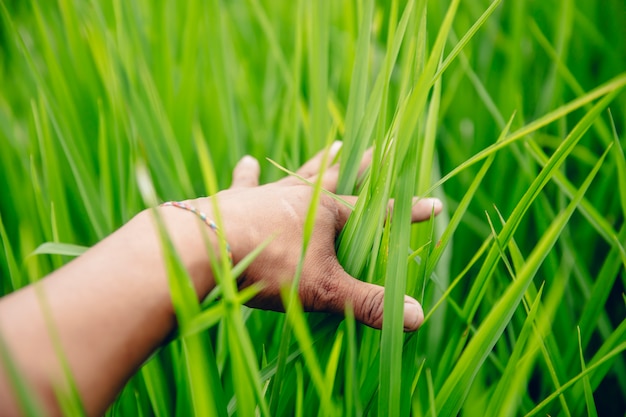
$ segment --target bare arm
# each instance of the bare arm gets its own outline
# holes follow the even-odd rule
[[[21,373],[38,393],[50,414],[59,413],[52,387],[62,381],[61,368],[45,320],[42,305],[47,305],[88,415],[102,414],[126,381],[175,328],[176,322],[171,302],[158,233],[150,211],[144,211],[83,255],[44,279],[36,286],[29,286],[0,300],[0,331]],[[256,307],[281,310],[279,287],[292,279],[300,253],[302,227],[311,196],[311,188],[292,178],[258,187],[258,162],[245,157],[236,168],[232,187],[217,194],[226,236],[231,245],[235,264],[270,235],[278,236],[249,267],[240,283],[243,287],[261,281],[265,288],[249,305]],[[382,324],[383,288],[356,280],[348,275],[337,262],[333,241],[350,214],[350,210],[325,196],[319,206],[313,238],[308,249],[299,289],[300,297],[306,310],[342,313],[348,301],[354,306],[356,319],[379,329]],[[173,242],[191,276],[199,298],[203,298],[215,285],[199,223],[193,214],[174,207],[161,207],[160,211]],[[0,362],[0,415],[18,414],[17,407]],[[407,296],[405,302],[405,330],[416,330],[424,315],[418,302]],[[413,221],[428,219],[434,206],[437,213],[442,206],[437,200],[423,200],[414,206]],[[312,179],[320,169],[321,153],[303,166],[298,173]],[[339,171],[334,165],[325,174],[324,187],[334,192]],[[211,203],[207,198],[189,202],[211,216]],[[216,235],[209,234],[213,244],[217,248]],[[369,162],[366,156],[363,167]]]
[[[56,404],[51,385],[63,380],[60,365],[46,324],[41,300],[47,304],[88,415],[102,414],[124,383],[174,328],[175,323],[159,241],[153,221],[148,211],[144,211],[120,229],[80,257],[47,277],[35,286],[29,286],[6,297],[0,303],[0,327],[3,337],[22,373],[40,393],[47,409],[55,410]],[[180,248],[181,238],[189,239],[181,255],[191,273],[200,297],[214,286],[208,263],[204,266],[202,238],[192,215],[181,210],[162,210],[165,219],[173,232],[172,237]],[[6,381],[0,377],[0,404],[8,404]],[[190,253],[189,248],[199,248],[198,253]],[[189,245],[195,238],[197,245]]]

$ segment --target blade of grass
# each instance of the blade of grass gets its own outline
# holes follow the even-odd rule
[[[599,234],[604,238],[607,243],[618,248],[625,255],[626,251],[615,233],[614,229],[609,223],[587,199],[583,199],[579,208],[581,212],[594,227]],[[562,172],[556,170],[554,177],[555,183],[560,186],[561,190],[570,198],[575,192],[575,188]],[[531,153],[540,164],[545,167],[548,158],[537,143],[529,140],[526,144]]]
[[[591,290],[583,308],[578,321],[578,325],[581,330],[581,336],[583,348],[587,346],[595,329],[595,324],[608,298],[614,283],[618,276],[620,268],[624,268],[620,263],[620,253],[615,247],[610,250],[597,274]],[[620,232],[618,234],[618,241],[625,241],[626,237],[626,226],[622,225]],[[575,347],[570,349],[566,354],[566,358],[572,358],[567,362],[571,362],[575,356]]]
[[[406,280],[408,264],[406,258],[406,250],[410,245],[410,228],[406,226],[411,223],[412,197],[416,182],[414,156],[417,150],[417,141],[413,140],[408,149],[408,153],[401,153],[396,156],[397,163],[401,163],[402,167],[399,172],[397,188],[394,198],[394,208],[391,220],[391,229],[389,245],[389,259],[386,272],[384,302],[384,318],[382,327],[379,398],[378,410],[380,415],[399,415],[402,402],[410,400],[410,396],[405,396],[403,401],[401,385],[402,375],[402,364],[404,301],[406,290]]]
[[[552,156],[546,165],[535,179],[511,214],[510,218],[500,234],[499,238],[501,246],[505,246],[518,227],[523,215],[528,209],[552,176],[587,130],[598,115],[613,99],[620,90],[614,90],[597,103],[591,111],[587,113],[573,129]],[[479,301],[485,293],[487,280],[492,276],[498,256],[497,245],[490,250],[487,258],[476,279],[476,283],[468,295],[464,312],[469,321],[473,317]]]
[[[555,63],[557,71],[559,72],[564,81],[572,90],[576,95],[581,96],[585,95],[585,91],[576,78],[564,63],[562,58],[550,43],[541,30],[534,19],[531,19],[529,27],[530,27],[530,31],[537,40],[539,44],[545,51],[548,55]],[[602,119],[599,119],[597,123],[594,126],[595,130],[603,141],[608,144],[610,141],[610,131]],[[588,104],[584,108],[588,109]]]
[[[346,308],[345,318],[346,332],[347,343],[346,341],[345,366],[344,372],[345,374],[345,400],[344,415],[349,416],[362,415],[362,410],[357,389],[357,382],[359,378],[357,371],[356,361],[357,357],[357,343],[355,319],[352,307],[349,304]]]
[[[326,150],[323,155],[321,165],[322,169],[318,172],[316,181],[313,187],[313,193],[311,197],[311,201],[306,215],[303,228],[302,247],[300,257],[291,286],[289,299],[291,304],[283,304],[287,307],[285,309],[289,318],[290,310],[297,301],[297,297],[300,277],[303,269],[306,251],[312,235],[322,188],[322,181],[325,169],[328,161],[330,149],[330,144],[336,133],[334,126],[327,134],[327,139]],[[270,398],[270,413],[275,416],[278,405],[278,394],[281,388],[282,378],[287,357],[287,351],[291,334],[288,326],[292,324],[289,320],[284,322],[281,340],[279,346],[277,374],[278,383],[273,385],[273,387]],[[330,397],[326,398],[323,390],[319,390],[324,385],[316,385],[323,402],[330,413]],[[299,342],[303,343],[307,340],[307,335],[301,333]],[[307,367],[316,365],[312,362],[313,358],[306,359]],[[318,372],[313,370],[310,369],[311,372]],[[293,332],[297,332],[295,328]]]
[[[12,248],[11,243],[8,238],[7,232],[4,225],[2,215],[0,212],[0,236],[2,244],[5,259],[12,288],[14,290],[21,288],[25,284],[22,277]]]
[[[320,0],[308,4],[311,9],[308,21],[309,28],[308,35],[308,64],[310,91],[310,103],[311,119],[309,143],[319,149],[323,143],[328,131],[329,125],[327,102],[329,96],[328,85],[328,72],[329,28],[330,2],[326,0]]]
[[[411,388],[412,397],[411,406],[412,415],[420,415],[420,413],[417,402],[418,398],[416,388],[417,390],[417,384],[424,368],[425,360],[422,360],[419,367],[415,373]],[[433,403],[434,405],[434,398]]]
[[[168,393],[168,389],[166,381],[161,376],[164,372],[159,358],[155,356],[145,364],[142,367],[140,371],[146,386],[147,393],[156,417],[166,417],[172,414],[172,407]]]
[[[225,120],[225,132],[231,146],[228,147],[229,151],[230,160],[232,164],[243,154],[242,141],[235,103],[233,88],[233,83],[229,75],[234,73],[230,55],[226,52],[233,49],[226,41],[225,31],[223,22],[224,14],[218,0],[211,0],[208,7],[205,8],[205,18],[209,29],[208,38],[211,43],[210,50],[214,52],[214,55],[210,61],[215,81],[215,85],[218,90],[217,97],[220,103],[218,108],[222,115],[221,120]]]
[[[304,318],[304,314],[297,295],[293,295],[289,288],[283,288],[282,295],[284,304],[290,307],[285,311],[294,333],[294,335],[298,341],[305,363],[311,375],[311,378],[316,390],[320,395],[321,407],[320,411],[323,415],[334,416],[337,410],[332,402],[330,392],[325,385],[325,382],[322,370],[313,349],[313,343],[309,329]]]
[[[427,61],[421,74],[406,100],[404,113],[411,116],[401,118],[398,127],[398,138],[407,138],[411,137],[415,129],[418,119],[415,115],[421,115],[426,104],[428,92],[433,84],[434,80],[432,78],[440,61],[446,39],[450,30],[459,4],[459,0],[452,0],[448,8],[444,19],[439,28],[438,33]],[[408,141],[398,141],[398,153],[402,155],[406,154],[408,147]]]
[[[329,359],[326,364],[326,369],[324,374],[325,382],[328,391],[332,394],[337,375],[337,371],[339,359],[343,345],[343,331],[340,330],[336,333],[334,342],[330,354]]]
[[[295,368],[296,370],[297,379],[296,400],[295,411],[295,415],[302,417],[303,415],[303,384],[304,386],[303,377],[303,371],[300,362],[296,362]]]
[[[577,98],[525,126],[510,134],[503,140],[484,149],[451,171],[433,185],[424,193],[424,197],[428,195],[434,190],[462,171],[493,153],[508,146],[512,143],[563,117],[577,109],[598,98],[603,96],[610,95],[613,99],[626,84],[626,74],[622,74],[589,92],[585,95]]]
[[[215,325],[226,316],[226,308],[223,302],[221,302],[216,305],[205,310],[198,314],[187,324],[183,327],[180,328],[178,333],[183,337],[189,336],[206,330]],[[260,290],[258,287],[252,286],[243,290],[237,294],[237,304],[244,304],[257,295]]]
[[[533,409],[524,416],[529,417],[536,415],[557,397],[576,383],[602,365],[610,360],[617,355],[620,354],[626,350],[626,342],[620,344],[605,355],[592,365],[588,366],[585,371],[581,372],[575,377],[570,380],[542,401]]]
[[[346,111],[346,130],[343,138],[344,148],[351,151],[343,154],[340,169],[339,181],[337,186],[338,192],[343,194],[351,192],[354,187],[357,178],[359,162],[368,142],[357,136],[358,129],[362,122],[365,109],[369,66],[362,63],[369,61],[369,49],[374,2],[370,0],[364,0],[357,42],[356,53],[353,66],[349,96]]]
[[[212,354],[207,355],[202,335],[193,335],[181,340],[184,354],[183,360],[187,374],[193,410],[200,415],[225,415],[225,406],[219,399],[219,391],[216,386],[217,372],[214,362],[207,362],[211,359]],[[172,302],[179,326],[183,329],[200,312],[200,308],[196,293],[190,278],[171,242],[158,211],[153,210],[154,217],[164,253],[165,265]],[[150,178],[145,167],[140,164],[137,168],[138,183],[144,199],[150,206],[156,205],[157,198]],[[206,232],[205,224],[198,219],[200,230]],[[207,387],[214,387],[207,392]]]
[[[509,396],[519,398],[521,393],[525,390],[524,386],[528,384],[531,361],[537,353],[536,345],[540,348],[545,365],[552,383],[557,390],[561,385],[561,381],[567,378],[560,360],[561,351],[556,343],[554,333],[545,331],[554,320],[555,311],[562,302],[565,290],[568,286],[567,280],[570,275],[568,262],[563,262],[558,271],[549,272],[551,268],[546,268],[548,276],[555,277],[547,297],[547,301],[543,303],[543,309],[535,327],[535,338],[531,339],[531,344],[528,349],[533,351],[532,356],[528,354],[524,366],[519,368],[510,387],[518,387],[516,392],[509,391]],[[508,247],[516,270],[520,270],[525,262],[521,252],[514,238],[511,238]],[[537,297],[538,291],[532,281],[522,299],[527,315],[530,310],[529,306],[533,301],[533,297]],[[571,415],[565,397],[559,397],[564,414]],[[503,225],[505,221],[499,210],[495,209]],[[550,253],[544,262],[544,266],[548,266]],[[554,219],[554,214],[549,214],[550,218]],[[511,271],[511,278],[516,275]],[[550,211],[546,210],[545,215]]]
[[[476,21],[463,37],[454,47],[442,63],[433,77],[433,82],[441,77],[451,63],[469,42],[477,32],[484,24],[501,2],[501,0],[494,0],[490,5]]]
[[[435,409],[435,397],[432,376],[430,369],[426,369],[427,383],[428,390],[429,408],[431,411],[431,415],[432,417],[436,417],[437,415]]]
[[[598,415],[593,396],[593,394],[589,380],[589,376],[582,377],[583,382],[585,397],[587,408],[587,415],[590,417],[597,417]],[[585,372],[586,368],[581,341],[580,333],[580,329],[578,327],[578,344],[580,357],[581,369],[582,372]]]
[[[618,182],[618,187],[622,212],[622,214],[626,220],[626,159],[617,131],[613,117],[609,108],[609,114],[611,122],[613,137],[613,142],[615,145],[614,151],[616,163]],[[622,254],[624,251],[622,247]],[[626,267],[626,260],[625,265]]]
[[[485,415],[490,416],[512,415],[512,411],[520,405],[516,403],[517,398],[509,398],[515,391],[511,390],[510,388],[517,370],[523,357],[533,356],[527,347],[527,342],[532,335],[534,322],[541,303],[541,296],[543,292],[543,284],[539,290],[534,302],[531,307],[516,341],[514,348],[510,356],[505,369],[498,383],[494,392],[491,396]],[[530,366],[524,366],[528,369]],[[504,409],[505,405],[508,408]]]
[[[408,0],[396,29],[389,35],[387,53],[385,57],[382,70],[379,74],[366,105],[364,114],[356,136],[359,140],[354,143],[352,147],[348,147],[341,162],[343,167],[338,186],[338,194],[350,194],[354,187],[362,154],[369,143],[375,127],[378,121],[384,125],[386,121],[380,119],[380,114],[385,112],[384,106],[390,79],[392,75],[392,70],[404,39],[405,32],[415,4],[415,0]],[[375,154],[372,163],[372,170],[376,171],[377,165],[382,159]],[[355,245],[341,243],[339,248],[351,247]],[[345,225],[344,229],[351,230],[354,226]],[[352,260],[353,256],[348,257],[340,256],[340,260],[348,258]],[[363,259],[362,255],[355,259]],[[393,5],[397,5],[394,0]],[[348,141],[348,146],[352,145]],[[377,151],[382,152],[382,148]],[[354,270],[349,272],[354,274]]]
[[[314,187],[315,185],[314,183],[308,180],[295,172],[291,171],[269,158],[266,158],[269,162],[277,168],[289,175],[294,177],[306,184]],[[354,211],[355,207],[350,203],[336,194],[321,187],[321,192]]]
[[[484,163],[464,195],[449,223],[434,249],[431,255],[428,266],[426,270],[428,275],[433,270],[443,253],[462,220],[478,188],[492,164],[495,158],[495,154],[491,154]],[[502,131],[496,142],[497,143],[503,140],[507,135],[514,118],[513,114]]]
[[[446,288],[442,285],[440,285],[440,289],[445,290],[441,297],[426,314],[423,323],[424,324],[429,320],[433,313],[444,302],[449,299],[451,293],[463,277],[467,275],[470,270],[479,260],[492,242],[494,236],[490,235],[483,243],[466,266],[455,278],[450,285]],[[459,308],[458,312],[461,316],[461,311]],[[434,284],[439,284],[436,280]]]
[[[438,415],[451,416],[458,413],[469,390],[475,375],[509,322],[531,281],[546,256],[555,243],[570,217],[585,193],[607,154],[607,149],[567,207],[552,223],[549,228],[535,247],[523,268],[518,274],[517,279],[506,290],[502,297],[498,300],[465,349],[437,396],[436,406]],[[511,218],[501,232],[498,241],[506,231],[506,226],[510,224]]]
[[[80,256],[90,248],[84,246],[72,244],[63,243],[55,242],[45,242],[37,247],[29,256],[42,255],[46,254],[63,255],[75,257]]]
[[[235,387],[239,408],[250,411],[254,409],[249,392],[253,393],[261,414],[267,416],[269,412],[258,376],[258,368],[250,335],[246,328],[240,314],[241,297],[239,296],[233,271],[230,267],[226,239],[220,235],[219,244],[221,266],[215,265],[216,281],[221,287],[225,304],[225,315],[231,356],[233,361],[237,362],[238,369],[245,374],[246,378],[235,378]],[[213,207],[213,214],[218,228],[222,229],[222,223],[220,211],[215,196],[217,192],[217,180],[213,165],[201,131],[197,126],[194,130],[195,140],[204,180],[212,197],[210,197]],[[272,237],[270,237],[244,259],[238,271],[242,272],[245,268],[264,248],[271,241]],[[207,242],[207,247],[211,246]]]
[[[101,212],[95,208],[94,204],[97,199],[94,194],[95,187],[90,182],[90,178],[82,174],[87,171],[80,157],[77,156],[86,153],[75,148],[82,141],[70,140],[65,130],[61,128],[61,124],[53,110],[55,107],[51,101],[51,97],[50,90],[47,83],[45,83],[22,37],[18,32],[4,3],[0,4],[0,11],[14,40],[18,42],[20,50],[24,57],[31,73],[40,90],[40,101],[45,108],[47,114],[50,119],[55,133],[57,134],[58,140],[68,160],[69,166],[72,171],[86,211],[91,221],[90,223],[96,232],[98,236],[103,237],[105,234],[102,228],[104,224]],[[63,84],[64,77],[60,76],[61,71],[57,71],[56,80]],[[78,119],[75,115],[72,115],[72,122]],[[68,99],[67,103],[69,104],[73,102]],[[52,49],[48,46],[49,53]],[[37,5],[34,9],[38,10]]]

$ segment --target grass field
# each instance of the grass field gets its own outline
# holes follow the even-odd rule
[[[514,415],[623,415],[626,408],[626,157],[626,8],[622,0],[493,0],[366,0],[108,1],[90,0],[0,1],[0,296],[37,280],[113,231],[148,205],[138,183],[147,173],[161,202],[206,195],[228,186],[234,162],[247,153],[260,159],[264,183],[287,175],[265,158],[291,171],[333,140],[343,140],[339,193],[358,193],[361,198],[337,243],[339,259],[352,276],[386,285],[383,331],[366,328],[351,318],[301,312],[296,302],[286,314],[247,309],[238,296],[186,301],[193,314],[181,322],[178,337],[153,356],[130,381],[107,413],[112,416],[269,415],[491,416]],[[409,215],[412,195],[441,197],[446,208],[436,221],[410,226]],[[406,292],[422,302],[427,320],[416,334],[402,333],[402,297]],[[357,179],[358,161],[369,146],[375,147],[373,164],[365,178]],[[70,392],[59,394],[67,415],[81,415],[80,399]],[[40,415],[27,388],[20,394],[31,415]],[[384,222],[387,199],[397,199],[392,220]]]

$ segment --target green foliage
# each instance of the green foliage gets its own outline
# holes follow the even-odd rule
[[[41,278],[79,254],[153,202],[209,195],[229,185],[231,171],[238,158],[250,153],[262,162],[262,181],[271,181],[289,172],[334,140],[343,140],[339,194],[357,193],[360,197],[336,245],[343,268],[360,279],[386,286],[384,330],[377,331],[357,323],[349,309],[345,319],[320,313],[303,313],[293,291],[284,293],[287,315],[245,308],[256,288],[237,291],[235,278],[254,253],[231,272],[226,263],[214,266],[220,287],[200,304],[175,253],[165,244],[170,285],[180,327],[174,340],[154,355],[130,381],[110,409],[108,415],[484,415],[612,415],[626,409],[626,313],[623,296],[626,279],[626,160],[624,156],[626,120],[626,37],[622,1],[547,0],[543,2],[470,0],[445,2],[422,0],[223,1],[67,0],[0,3],[0,296]],[[437,220],[410,226],[412,198],[433,195],[444,200],[445,211]],[[402,311],[405,292],[423,302],[426,322],[417,334],[403,334]],[[25,414],[40,415],[17,369],[6,366]],[[66,389],[58,391],[68,414],[83,412],[68,371]],[[372,167],[358,179],[359,162],[367,147],[373,147]],[[311,207],[304,233],[310,237],[316,207]],[[0,336],[0,361],[12,364]],[[388,199],[396,199],[393,214],[387,214]],[[316,199],[324,191],[318,181],[314,186]]]

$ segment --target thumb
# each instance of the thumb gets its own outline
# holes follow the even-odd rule
[[[384,291],[384,287],[377,285],[360,281],[354,278],[350,277],[351,285],[351,290],[345,292],[344,306],[349,304],[353,306],[355,318],[359,321],[373,328],[381,329],[383,320]],[[404,300],[404,331],[413,331],[417,330],[424,320],[424,314],[421,306],[414,298],[405,295]]]

